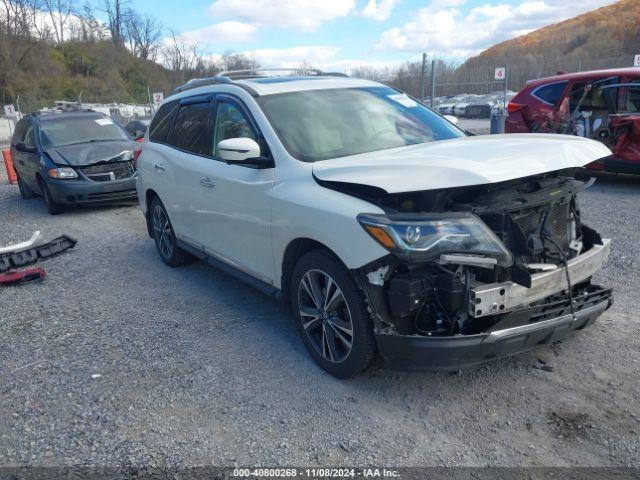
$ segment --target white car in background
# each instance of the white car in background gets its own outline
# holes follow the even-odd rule
[[[592,323],[611,303],[611,290],[591,283],[591,276],[603,266],[610,242],[582,223],[576,195],[588,185],[573,178],[575,170],[611,153],[602,143],[573,136],[545,135],[471,136],[398,90],[373,82],[323,74],[273,77],[254,70],[187,82],[162,104],[149,127],[139,162],[138,197],[161,260],[172,267],[200,257],[289,304],[305,347],[320,366],[337,377],[351,377],[365,370],[378,354],[391,366],[408,369],[458,369],[547,344]]]

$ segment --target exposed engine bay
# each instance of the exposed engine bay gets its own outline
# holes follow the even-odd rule
[[[489,255],[455,251],[442,252],[438,257],[423,261],[404,258],[393,253],[359,270],[361,286],[367,293],[378,331],[403,335],[442,336],[475,334],[570,313],[610,298],[611,291],[591,284],[590,278],[595,267],[600,268],[602,249],[608,250],[608,241],[604,241],[597,232],[582,223],[577,195],[593,183],[576,180],[573,169],[544,174],[500,183],[451,189],[393,194],[369,187],[351,184],[324,184],[329,187],[362,198],[377,205],[390,215],[473,214],[487,226],[512,255],[509,263],[499,263]]]

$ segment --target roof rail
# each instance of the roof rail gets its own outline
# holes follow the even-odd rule
[[[261,78],[269,76],[265,73],[272,72],[290,72],[290,75],[313,76],[332,76],[349,77],[346,74],[338,72],[325,72],[321,70],[312,68],[294,67],[292,68],[261,68],[223,71],[219,75],[231,79],[240,79]]]
[[[178,86],[173,90],[172,94],[176,94],[187,90],[203,86],[217,84],[228,84],[233,83],[231,79],[221,75],[218,76],[201,78],[197,78],[191,79],[182,85]]]

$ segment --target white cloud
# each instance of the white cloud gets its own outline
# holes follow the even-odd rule
[[[264,67],[274,68],[278,67],[287,68],[297,68],[304,62],[317,68],[321,68],[333,61],[341,49],[335,46],[321,45],[317,46],[303,46],[279,49],[270,48],[253,50],[242,52],[243,54],[255,59]]]
[[[409,52],[424,52],[443,57],[466,57],[476,54],[492,45],[553,23],[567,19],[608,4],[613,3],[617,0],[584,0],[580,3],[567,1],[560,2],[555,0],[525,0],[515,5],[504,3],[489,3],[473,8],[464,13],[459,7],[464,4],[466,0],[435,0],[428,5],[414,12],[414,19],[399,27],[392,28],[383,32],[377,46],[382,49]]]
[[[364,17],[370,18],[378,21],[382,21],[388,19],[391,13],[395,6],[399,2],[396,0],[369,0],[362,13]]]
[[[213,45],[218,42],[232,42],[236,43],[248,41],[252,39],[257,29],[255,25],[245,23],[237,21],[223,21],[200,29],[184,32],[180,34],[181,39],[187,44],[208,45]]]
[[[349,14],[355,9],[355,0],[289,0],[285,1],[279,0],[217,0],[208,7],[209,12],[217,17],[237,19],[251,23],[261,25],[294,28],[301,31],[310,32],[317,30],[323,23]]]

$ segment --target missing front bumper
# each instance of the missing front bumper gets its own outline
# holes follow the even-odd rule
[[[528,305],[567,289],[566,273],[564,268],[557,269],[532,275],[532,283],[530,289],[513,282],[504,282],[478,286],[470,290],[469,314],[476,318],[509,312],[524,305]],[[577,284],[589,278],[602,268],[603,264],[609,255],[610,239],[603,239],[601,244],[596,244],[588,251],[568,261],[569,274],[572,284]]]
[[[504,322],[485,333],[470,335],[442,336],[401,335],[385,333],[376,333],[377,344],[381,354],[390,368],[425,371],[454,370],[475,366],[495,359],[521,353],[560,340],[573,331],[582,329],[593,323],[612,303],[612,292],[607,289],[599,289],[583,297],[574,307],[573,315],[567,302],[524,309],[512,314],[511,322]]]

